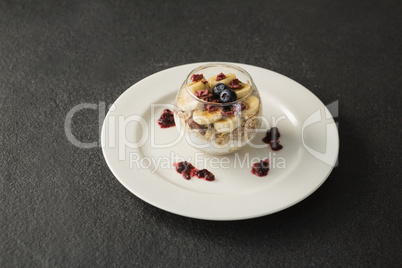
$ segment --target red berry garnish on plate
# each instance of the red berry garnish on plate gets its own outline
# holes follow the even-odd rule
[[[175,123],[173,113],[171,110],[167,109],[165,109],[158,120],[158,123],[161,128],[169,128],[175,126]]]
[[[178,173],[182,174],[183,178],[187,180],[189,180],[194,176],[204,179],[208,181],[212,181],[215,180],[215,176],[211,172],[206,169],[199,170],[196,168],[191,164],[186,161],[184,161],[173,164],[175,166],[176,170]]]
[[[280,143],[279,141],[280,133],[278,128],[276,127],[270,128],[272,129],[267,130],[266,135],[262,140],[264,143],[269,144],[272,150],[277,151],[282,149],[283,147]]]
[[[269,168],[269,160],[267,159],[265,160],[261,160],[261,161],[254,164],[253,164],[251,172],[256,175],[260,177],[265,176],[268,174]]]
[[[280,141],[274,140],[276,141],[272,141],[270,144],[272,150],[275,151],[281,150],[283,147],[279,142]]]
[[[201,170],[196,170],[194,174],[199,178],[203,178],[208,181],[212,181],[215,180],[215,176],[209,171],[207,169],[203,169]]]

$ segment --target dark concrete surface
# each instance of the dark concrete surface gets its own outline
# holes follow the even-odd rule
[[[0,267],[235,267],[329,266],[334,267],[398,267],[401,263],[402,234],[401,229],[402,202],[401,161],[401,47],[402,1],[333,1],[329,0],[317,1],[230,1],[217,3],[209,1],[8,1],[2,0],[0,7]],[[339,163],[326,182],[312,195],[297,205],[278,213],[260,218],[233,222],[214,222],[191,219],[168,213],[145,203],[125,189],[114,177],[105,162],[100,148],[82,149],[76,147],[67,140],[64,130],[64,119],[71,108],[80,103],[111,103],[130,86],[142,78],[169,67],[200,61],[225,61],[246,63],[279,72],[299,82],[313,92],[326,104],[339,100],[339,125],[341,145]],[[81,141],[96,141],[99,137],[97,111],[87,110],[77,114],[73,121],[73,133]]]

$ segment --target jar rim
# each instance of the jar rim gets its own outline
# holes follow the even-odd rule
[[[223,107],[240,103],[248,97],[254,92],[255,88],[254,82],[250,74],[245,70],[244,69],[233,64],[221,63],[207,63],[209,64],[204,64],[194,69],[189,73],[184,82],[186,87],[187,92],[189,93],[191,97],[195,98],[198,101],[205,104],[210,105],[221,107]],[[199,71],[205,69],[210,68],[212,67],[219,67],[230,68],[234,69],[243,73],[248,77],[251,89],[248,93],[248,94],[237,100],[232,102],[224,103],[209,102],[201,99],[197,97],[190,91],[188,87],[189,81],[192,75]]]

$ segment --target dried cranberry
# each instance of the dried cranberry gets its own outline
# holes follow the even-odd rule
[[[224,79],[227,77],[222,73],[221,73],[217,75],[216,81],[219,81]]]
[[[222,109],[221,114],[225,116],[230,116],[234,115],[235,109],[235,107],[231,105],[232,106],[226,106]]]
[[[192,82],[197,82],[201,80],[203,78],[203,74],[193,74],[190,79]]]
[[[210,112],[216,111],[220,108],[218,107],[213,105],[209,105],[209,104],[205,106],[205,109],[209,111]]]
[[[237,79],[233,79],[229,84],[228,87],[231,89],[237,89],[241,88],[241,85],[238,83],[241,82]]]
[[[209,93],[208,89],[204,89],[206,90],[200,90],[195,92],[194,94],[197,98],[205,100],[207,100],[207,99],[212,97],[214,95],[211,93]]]
[[[241,104],[241,111],[246,110],[250,109],[249,108],[249,106],[247,106],[242,103]]]

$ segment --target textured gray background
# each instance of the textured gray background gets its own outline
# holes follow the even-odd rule
[[[402,8],[401,1],[298,0],[278,1],[215,2],[185,1],[180,3],[133,1],[26,1],[18,4],[13,1],[0,1],[0,217],[0,267],[46,267],[173,266],[228,267],[237,264],[243,266],[396,266],[401,263],[402,236],[401,231],[402,200],[401,165],[401,20]],[[201,61],[226,61],[248,63],[281,73],[301,83],[327,104],[339,100],[340,145],[340,163],[322,187],[304,201],[279,213],[256,219],[233,222],[213,222],[190,219],[168,213],[151,206],[134,196],[115,179],[105,162],[100,148],[80,149],[69,143],[64,133],[64,119],[69,110],[77,104],[105,102],[110,104],[131,85],[149,75],[172,66]],[[87,110],[76,114],[73,121],[73,133],[82,141],[98,140],[97,111]]]

